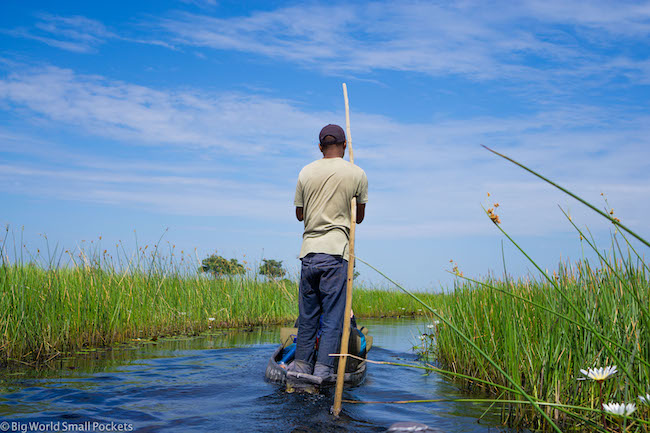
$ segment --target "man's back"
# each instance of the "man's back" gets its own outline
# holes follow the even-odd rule
[[[362,169],[341,158],[323,158],[310,163],[302,169],[299,175],[294,203],[296,207],[303,207],[305,228],[303,236],[303,243],[300,255],[301,258],[310,253],[323,253],[343,256],[347,261],[350,222],[351,198],[357,197],[357,204],[364,204],[368,201],[367,178]]]

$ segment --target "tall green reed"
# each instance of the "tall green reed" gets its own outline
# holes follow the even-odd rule
[[[560,432],[559,428],[549,416],[542,408],[534,397],[525,391],[515,377],[513,377],[500,366],[497,360],[492,357],[475,342],[471,334],[464,332],[452,321],[425,302],[413,293],[387,276],[367,262],[357,257],[355,259],[363,263],[384,277],[427,309],[429,313],[439,319],[443,324],[443,326],[448,327],[453,334],[458,337],[462,344],[469,348],[472,352],[479,360],[484,361],[491,365],[496,371],[500,373],[507,383],[507,385],[513,387],[515,393],[520,396],[540,414],[554,430]],[[466,376],[476,376],[470,373]],[[493,381],[488,379],[492,383]]]
[[[197,271],[201,262],[194,252],[177,251],[174,245],[160,241],[151,246],[136,246],[135,251],[130,251],[121,243],[115,244],[110,252],[102,244],[101,238],[83,243],[81,248],[70,250],[47,246],[42,250],[30,251],[21,243],[13,253],[14,261],[10,261],[7,253],[9,234],[8,228],[0,249],[2,260],[0,268],[0,365],[11,361],[26,362],[41,361],[86,347],[105,346],[135,338],[147,339],[170,334],[194,334],[214,328],[292,323],[298,314],[297,283],[291,280],[274,280],[259,276],[254,268],[243,276],[217,278]],[[363,289],[356,290],[354,308],[358,317],[369,317],[420,314],[420,306],[394,291]]]
[[[567,214],[567,218],[597,257],[596,263],[584,259],[576,263],[561,263],[553,274],[544,271],[496,221],[491,210],[485,211],[501,232],[540,272],[539,277],[515,280],[490,278],[480,282],[465,277],[456,283],[454,292],[444,297],[442,309],[458,325],[460,333],[471,336],[475,342],[530,394],[545,404],[547,413],[556,420],[574,428],[607,429],[598,418],[604,415],[601,398],[596,395],[596,386],[590,381],[585,381],[581,369],[616,364],[620,373],[612,379],[599,382],[606,401],[633,402],[650,388],[650,349],[648,335],[650,291],[648,266],[622,232],[615,233],[612,238],[612,250],[604,255]],[[449,368],[497,383],[506,383],[510,380],[465,345],[458,333],[442,327],[437,332],[434,350],[438,361]],[[646,245],[650,244],[619,221],[567,190],[510,158],[492,151],[546,181],[599,213],[615,225]],[[513,411],[511,406],[506,414],[510,424],[547,428],[535,412],[518,407]],[[647,431],[648,407],[640,406],[635,416],[617,417],[619,430]],[[617,233],[622,236],[626,249],[620,245]],[[505,398],[513,398],[512,393],[505,392]],[[555,408],[545,403],[556,403]]]

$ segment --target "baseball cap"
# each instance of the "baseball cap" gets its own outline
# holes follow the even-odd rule
[[[340,144],[345,142],[346,140],[345,134],[343,130],[340,126],[333,124],[329,124],[321,129],[319,136],[319,140],[321,144]],[[334,138],[327,139],[325,138],[329,136]]]

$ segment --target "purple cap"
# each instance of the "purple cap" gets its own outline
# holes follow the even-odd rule
[[[321,130],[319,136],[319,140],[321,144],[343,144],[346,140],[345,134],[343,130],[340,126],[332,124],[328,124]],[[329,136],[334,138],[327,139],[325,138]]]

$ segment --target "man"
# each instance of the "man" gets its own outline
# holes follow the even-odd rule
[[[299,174],[295,196],[296,216],[299,221],[304,221],[303,243],[299,257],[302,261],[299,294],[299,320],[295,360],[290,369],[297,372],[328,378],[334,373],[334,358],[328,354],[339,352],[345,306],[347,273],[349,254],[348,249],[352,198],[357,197],[356,222],[361,224],[365,215],[365,205],[368,199],[368,186],[366,174],[362,169],[343,159],[346,147],[345,133],[340,126],[329,124],[322,129],[319,135],[319,147],[324,157],[304,167]],[[320,321],[321,334],[317,354],[313,353]]]

